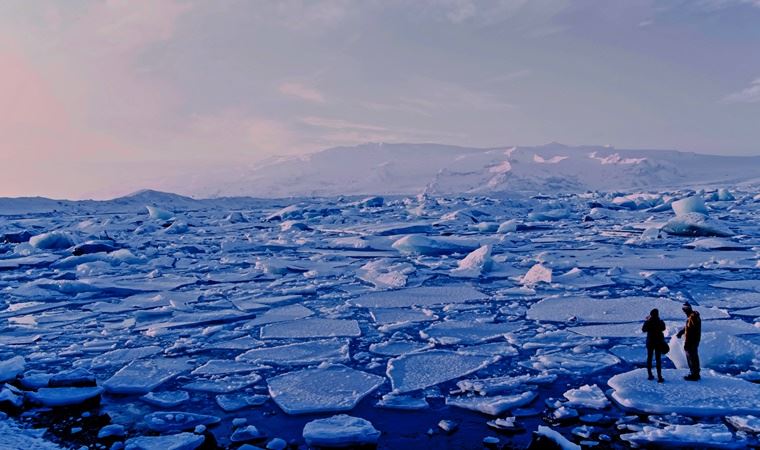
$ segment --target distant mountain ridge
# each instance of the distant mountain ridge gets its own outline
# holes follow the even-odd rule
[[[200,190],[203,196],[227,196],[231,195],[269,197],[393,194],[403,195],[424,192],[432,194],[479,194],[509,192],[580,192],[590,190],[608,191],[720,186],[760,180],[760,156],[746,157],[706,155],[672,150],[626,150],[600,146],[568,146],[556,143],[531,147],[472,148],[433,144],[384,144],[380,143],[329,149],[308,155],[278,159],[256,168],[246,177]]]

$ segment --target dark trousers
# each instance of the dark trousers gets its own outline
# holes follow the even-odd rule
[[[698,352],[698,345],[694,345],[684,346],[684,350],[691,376],[692,375],[700,376],[700,364]]]
[[[662,367],[661,352],[660,348],[656,345],[647,345],[647,369],[649,374],[651,375],[652,367],[652,358],[654,353],[656,363],[656,368],[658,376],[661,376]]]

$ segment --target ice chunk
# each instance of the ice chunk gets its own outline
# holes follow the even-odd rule
[[[152,206],[147,205],[146,208],[148,212],[150,218],[156,220],[162,220],[164,221],[172,219],[175,215],[173,213],[167,210],[158,207]]]
[[[302,414],[319,412],[342,411],[353,409],[360,400],[384,383],[384,378],[360,371],[341,365],[306,369],[299,371],[286,373],[267,380],[270,395],[280,408],[288,414]]]
[[[749,247],[723,238],[702,238],[689,243],[684,244],[684,247],[702,250],[733,250],[740,251],[749,249]]]
[[[303,437],[307,445],[313,447],[340,448],[352,448],[376,444],[379,438],[381,433],[367,420],[346,415],[338,415],[327,418],[314,420],[305,425],[303,431]]]
[[[254,395],[232,394],[222,394],[215,397],[216,404],[225,411],[230,412],[253,406],[259,406],[264,404],[270,397],[266,395]]]
[[[121,365],[136,360],[152,356],[161,352],[163,348],[156,346],[145,346],[147,347],[126,348],[118,349],[107,352],[92,359],[90,366],[93,369],[99,369],[115,365]]]
[[[202,435],[198,435],[193,433],[185,432],[177,434],[162,436],[142,436],[131,438],[126,440],[125,445],[125,450],[194,450],[201,446],[206,438]]]
[[[404,354],[418,351],[431,348],[433,345],[412,341],[396,341],[393,340],[369,345],[369,350],[373,353],[386,356],[398,356]]]
[[[717,368],[724,366],[735,366],[746,370],[755,361],[760,362],[760,346],[749,341],[726,333],[703,332],[700,343],[699,350],[700,363],[702,367]],[[674,364],[676,368],[683,369],[688,368],[688,366],[683,348],[683,340],[679,340],[676,336],[672,336],[669,344],[671,349],[667,356]]]
[[[207,379],[200,379],[187,384],[183,385],[182,389],[193,391],[220,394],[228,393],[240,390],[256,383],[262,379],[258,374],[249,374],[244,376],[231,376],[219,378]]]
[[[568,210],[561,208],[556,208],[552,209],[547,209],[539,211],[534,211],[528,214],[528,220],[535,221],[557,221],[569,217],[570,213]]]
[[[651,297],[628,297],[608,299],[595,299],[587,297],[550,297],[533,304],[527,313],[527,319],[550,322],[564,322],[571,318],[581,323],[605,323],[642,322],[653,308],[659,309],[660,317],[664,320],[686,320],[681,308],[682,303],[663,298]],[[697,308],[703,320],[723,318],[727,318],[729,314],[724,311],[711,308]]]
[[[528,404],[534,400],[537,396],[536,392],[530,391],[519,394],[488,397],[477,396],[469,397],[447,397],[445,403],[447,405],[475,411],[494,416],[500,415],[512,409],[521,407]]]
[[[724,419],[731,425],[738,430],[747,432],[756,433],[760,433],[760,418],[752,415],[747,415],[743,416],[728,416]]]
[[[560,449],[565,450],[581,450],[581,446],[575,444],[568,440],[558,432],[554,430],[549,427],[539,425],[537,430],[535,433],[536,435],[541,436],[555,443]]]
[[[58,250],[70,248],[75,245],[75,241],[69,233],[62,231],[56,230],[34,236],[30,238],[29,243],[33,248],[48,250]]]
[[[521,278],[520,283],[524,285],[524,286],[533,287],[541,282],[548,283],[552,283],[552,270],[546,267],[540,263],[536,264]]]
[[[331,339],[289,344],[280,346],[252,349],[240,355],[235,359],[238,361],[249,361],[257,363],[269,363],[281,365],[293,365],[312,364],[324,362],[346,362],[349,357],[349,344],[347,340]]]
[[[358,202],[357,201],[357,205],[364,208],[375,208],[382,207],[384,203],[384,198],[379,196],[372,196],[364,199]]]
[[[670,204],[677,217],[678,216],[684,216],[690,213],[698,213],[706,215],[709,213],[702,197],[698,196],[693,196],[674,201]]]
[[[646,369],[637,369],[632,371],[613,376],[607,383],[613,388],[612,399],[624,407],[648,413],[665,414],[675,413],[693,416],[711,416],[735,414],[760,414],[760,385],[741,379],[714,373],[702,373],[700,381],[694,383],[682,379],[689,371],[677,369],[663,370],[664,383],[651,383],[646,380]]]
[[[666,447],[685,448],[707,448],[734,449],[745,448],[747,442],[743,439],[736,439],[729,429],[723,424],[700,424],[690,425],[668,425],[663,428],[659,428],[651,426],[644,426],[642,430],[632,433],[621,434],[620,438],[634,446],[653,447],[662,448]]]
[[[388,361],[386,373],[391,381],[394,393],[404,393],[426,388],[473,373],[495,362],[499,357],[492,357],[472,355],[466,355],[455,352],[443,350],[433,350],[423,352],[406,354]]]
[[[390,393],[385,395],[377,402],[376,406],[382,408],[404,410],[423,410],[429,408],[430,406],[425,398],[406,395],[395,395]]]
[[[110,378],[102,384],[109,393],[120,394],[146,394],[165,382],[188,370],[191,368],[186,358],[160,358],[149,360],[137,360],[130,363],[118,371]]]
[[[428,256],[438,256],[456,253],[467,253],[474,250],[479,246],[468,243],[442,238],[432,238],[415,234],[400,238],[392,244],[393,248],[404,254],[412,254]]]
[[[428,286],[389,291],[371,292],[349,301],[354,305],[369,308],[394,308],[414,306],[426,306],[462,303],[486,300],[486,296],[471,286],[463,285],[453,285],[449,286]]]
[[[595,384],[593,385],[584,385],[576,389],[571,389],[562,394],[568,399],[567,406],[580,407],[595,409],[603,409],[610,405],[609,401],[602,390]]]
[[[28,392],[26,395],[28,399],[34,403],[50,407],[57,407],[77,405],[99,397],[104,390],[99,387],[62,387],[60,388],[41,388],[34,392]]]
[[[497,339],[507,334],[515,331],[523,327],[522,323],[509,322],[499,323],[475,323],[470,321],[458,320],[453,320],[436,323],[425,329],[420,331],[420,336],[433,342],[441,344],[474,344],[485,341]]]
[[[242,442],[259,439],[263,437],[262,433],[253,425],[250,425],[242,427],[235,429],[235,430],[230,437],[230,442]]]
[[[26,366],[26,359],[22,356],[15,356],[7,360],[0,362],[0,383],[10,381],[16,379],[24,370]]]
[[[209,376],[230,374],[237,373],[246,373],[254,371],[262,367],[243,360],[209,360],[203,365],[197,368],[190,373],[193,375]]]
[[[185,391],[166,391],[158,393],[151,392],[141,397],[140,398],[147,403],[162,408],[172,408],[186,402],[190,399],[189,393]]]
[[[257,326],[273,323],[291,321],[308,317],[314,314],[312,310],[301,305],[290,305],[286,306],[278,307],[269,310],[252,320],[246,322],[244,328],[248,329]]]
[[[261,328],[260,337],[263,339],[313,338],[324,337],[357,337],[362,335],[357,320],[328,319],[324,318],[312,318],[287,322],[280,322],[267,325]]]
[[[579,354],[560,352],[555,352],[551,353],[539,354],[533,356],[530,362],[520,363],[522,365],[533,368],[537,370],[556,371],[565,372],[573,375],[590,374],[602,370],[620,363],[620,360],[615,356],[605,352],[586,352]]]
[[[394,263],[386,259],[380,259],[369,262],[356,271],[358,278],[373,285],[379,289],[398,289],[406,286],[409,274],[413,273],[416,269],[411,264],[405,263]]]
[[[472,278],[480,277],[485,272],[487,272],[491,269],[493,261],[491,255],[492,249],[491,245],[484,245],[470,253],[458,263],[458,267],[451,271],[451,275],[455,277]]]
[[[517,231],[519,223],[516,219],[511,219],[500,224],[496,232],[502,234]]]
[[[220,422],[220,418],[215,416],[184,412],[165,412],[156,412],[146,415],[144,419],[147,426],[150,430],[163,433],[192,430],[199,425],[208,425],[215,424]]]
[[[668,221],[662,228],[663,231],[669,234],[680,236],[709,236],[728,237],[734,234],[720,222],[699,213],[686,213],[688,214],[676,217]]]

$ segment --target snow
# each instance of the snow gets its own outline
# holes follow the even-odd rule
[[[62,231],[49,231],[51,232],[44,233],[31,237],[28,244],[37,249],[48,250],[59,250],[66,249],[73,246],[76,243],[71,235]]]
[[[280,408],[288,414],[303,414],[319,412],[345,411],[353,409],[359,401],[382,385],[385,380],[381,377],[337,364],[324,367],[312,368],[283,374],[267,379],[270,396]]]
[[[700,381],[694,382],[683,380],[683,376],[687,374],[689,370],[663,369],[664,383],[652,383],[647,380],[646,369],[636,369],[632,371],[615,375],[608,381],[608,385],[614,390],[611,396],[618,403],[627,408],[652,414],[667,414],[674,413],[695,416],[717,416],[734,414],[760,414],[760,386],[741,379],[715,373],[702,372]]]
[[[150,218],[156,220],[162,220],[164,221],[172,219],[174,216],[174,214],[164,209],[155,206],[151,206],[147,205],[146,208],[148,212]]]
[[[327,418],[314,420],[306,424],[303,429],[303,438],[309,446],[332,448],[347,448],[373,444],[377,443],[381,433],[375,429],[371,422],[364,419],[345,415],[337,415]]]
[[[406,354],[388,361],[386,373],[391,382],[394,393],[404,393],[419,390],[468,375],[481,369],[493,363],[497,358],[484,356],[466,355],[444,350],[431,350],[423,352]]]

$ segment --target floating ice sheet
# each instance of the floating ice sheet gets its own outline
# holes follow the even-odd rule
[[[375,375],[352,369],[343,365],[331,365],[333,366],[306,369],[277,376],[267,380],[270,395],[280,408],[288,414],[301,414],[321,412],[344,411],[353,409],[360,400],[384,383],[384,378]]]
[[[378,292],[370,292],[350,301],[353,305],[370,308],[394,308],[416,306],[428,306],[463,303],[486,300],[487,298],[484,294],[470,286],[464,285],[452,285],[448,286],[430,286]]]
[[[563,322],[571,318],[583,323],[607,323],[642,322],[653,308],[659,309],[660,317],[664,320],[684,320],[685,316],[681,309],[682,303],[663,298],[651,297],[628,297],[608,299],[595,299],[587,297],[552,297],[540,301],[532,305],[526,317],[533,320]],[[728,317],[728,313],[717,309],[696,307],[704,320]]]
[[[685,381],[683,377],[689,370],[671,369],[662,370],[665,383],[649,382],[645,368],[631,371],[613,376],[607,383],[613,389],[612,398],[624,407],[652,414],[667,414],[674,413],[692,416],[716,416],[746,414],[760,415],[760,385],[737,378],[719,374],[702,372],[700,382]]]
[[[357,320],[352,320],[316,318],[307,319],[276,323],[267,325],[261,328],[261,339],[315,338],[324,337],[357,337],[362,335]]]
[[[455,352],[443,350],[432,350],[423,352],[406,354],[388,361],[386,374],[390,378],[394,392],[399,393],[409,392],[425,388],[468,375],[487,366],[496,361],[497,357],[492,357],[462,354]]]
[[[319,419],[309,422],[304,426],[303,433],[303,437],[308,446],[335,448],[351,448],[371,445],[376,444],[380,436],[380,432],[367,420],[346,415],[337,415],[323,419]]]
[[[533,401],[537,396],[536,392],[531,391],[512,395],[505,395],[490,397],[479,396],[459,397],[446,397],[446,405],[475,411],[494,416],[498,416],[512,409],[521,407],[526,405]]]
[[[252,349],[238,356],[236,361],[248,361],[256,363],[268,363],[280,365],[293,365],[316,364],[324,362],[346,362],[349,357],[349,349],[348,340],[328,339],[270,347]]]
[[[146,394],[165,382],[173,378],[182,373],[191,369],[186,358],[159,358],[147,360],[137,360],[130,363],[118,371],[110,378],[102,384],[109,393],[118,394]]]
[[[451,320],[437,323],[425,329],[420,331],[420,335],[423,339],[427,339],[440,344],[473,344],[496,339],[501,338],[508,333],[513,332],[521,328],[524,324],[515,322],[493,323],[481,323],[459,320]]]

